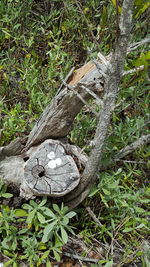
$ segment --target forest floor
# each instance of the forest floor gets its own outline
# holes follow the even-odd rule
[[[143,135],[149,134],[150,112],[150,94],[148,66],[149,56],[147,46],[145,45],[130,54],[126,61],[125,69],[129,70],[144,63],[144,71],[132,73],[123,78],[120,87],[120,91],[109,129],[108,136],[105,147],[101,170],[98,176],[97,183],[93,186],[89,195],[83,203],[70,214],[65,207],[49,203],[47,199],[37,198],[28,202],[18,196],[19,192],[6,187],[1,180],[0,185],[0,261],[6,261],[4,266],[47,266],[73,267],[83,266],[150,267],[150,189],[149,185],[150,173],[150,147],[147,145],[140,147],[132,153],[121,160],[110,164],[111,160],[118,151]],[[116,29],[115,18],[115,8],[112,1],[101,1],[97,0],[81,1],[82,14],[73,0],[59,1],[34,0],[26,1],[17,0],[13,1],[0,1],[0,21],[1,25],[0,42],[0,146],[6,145],[17,137],[27,136],[38,118],[57,91],[63,79],[74,65],[77,68],[87,61],[94,58],[97,53],[97,47],[91,35],[91,29],[104,55],[109,54],[114,45]],[[88,154],[90,153],[90,142],[93,138],[96,127],[96,118],[85,106],[75,119],[73,130],[68,137],[71,143],[78,145]],[[132,41],[136,42],[147,36],[149,27],[148,18],[149,12],[146,8],[141,11],[144,4],[140,1],[135,1],[140,3],[136,8],[134,16],[135,20]],[[99,112],[99,107],[93,102],[89,103]]]

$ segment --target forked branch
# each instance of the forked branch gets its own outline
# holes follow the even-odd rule
[[[80,182],[78,187],[72,192],[65,197],[67,204],[70,208],[73,208],[83,201],[89,192],[91,185],[95,182],[96,178],[97,171],[99,170],[101,163],[102,153],[109,126],[112,113],[115,107],[116,97],[117,99],[119,85],[123,71],[125,58],[127,53],[127,49],[129,41],[130,32],[132,21],[133,0],[124,0],[123,4],[122,13],[120,19],[119,25],[120,29],[120,35],[119,35],[115,50],[110,61],[107,66],[107,76],[105,80],[105,84],[104,89],[105,92],[104,97],[103,106],[101,111],[97,128],[93,142],[94,144],[91,154],[87,163]]]

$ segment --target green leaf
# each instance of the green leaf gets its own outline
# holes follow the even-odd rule
[[[15,212],[14,212],[17,217],[27,217],[28,215],[28,214],[25,210],[21,209],[16,209]]]
[[[27,218],[27,223],[30,224],[31,224],[34,218],[36,211],[34,210],[30,212]]]
[[[127,233],[133,231],[134,229],[130,227],[129,228],[125,228],[123,231],[123,233]]]
[[[145,4],[143,0],[141,1],[143,2],[140,1],[135,1],[135,5],[136,3],[138,6],[138,2],[139,2],[139,7],[136,12],[135,17],[137,19],[139,17],[149,8],[150,4],[149,2],[145,2]]]
[[[15,261],[13,264],[13,267],[17,267],[17,263]]]
[[[56,260],[59,262],[60,262],[60,255],[56,252],[58,251],[53,250],[54,255]]]
[[[6,198],[10,198],[14,195],[9,193],[4,193],[3,192],[2,197]]]
[[[88,196],[89,197],[91,197],[95,195],[95,194],[100,190],[96,188],[98,187],[93,187],[90,192]]]
[[[47,258],[49,256],[50,250],[48,250],[44,252],[41,258],[41,260],[43,260]]]
[[[135,205],[134,209],[137,213],[142,214],[146,212],[143,208],[139,207],[136,207]]]
[[[68,213],[65,215],[69,218],[73,218],[72,217],[76,216],[76,212],[72,211]]]
[[[52,267],[52,266],[49,260],[47,261],[46,262],[46,267]]]
[[[53,204],[53,209],[57,212],[59,213],[60,211],[59,206],[57,204]]]
[[[61,226],[60,225],[61,232],[61,236],[64,243],[67,243],[68,239],[68,235],[65,229]]]
[[[47,198],[45,198],[40,202],[39,207],[41,207],[45,205],[47,201]]]
[[[42,242],[45,243],[49,240],[49,236],[55,225],[56,225],[57,221],[55,221],[45,227],[43,234]]]
[[[149,65],[150,55],[150,51],[149,51],[145,53],[141,53],[140,55],[136,60],[134,64],[136,64],[134,65],[138,67],[142,65],[147,66]]]
[[[4,254],[7,256],[12,257],[15,255],[6,250],[4,250]]]
[[[116,0],[111,0],[111,1],[115,7],[116,9],[117,7]],[[119,5],[118,8],[119,13],[121,13],[122,9]]]
[[[49,217],[54,218],[55,220],[56,216],[49,208],[44,208],[46,209],[42,212]]]
[[[110,191],[107,190],[103,188],[102,191],[103,191],[105,195],[110,195]]]
[[[38,205],[34,200],[30,200],[30,202],[29,202],[32,207],[37,208],[38,206]]]
[[[142,223],[135,228],[138,229],[145,228],[145,224]]]
[[[24,204],[22,205],[23,209],[32,210],[33,208],[28,204]]]
[[[37,216],[40,223],[44,224],[45,222],[45,218],[41,213],[37,212]]]
[[[21,230],[17,233],[20,234],[24,234],[30,230],[26,228],[25,228]]]
[[[112,267],[113,265],[113,261],[112,260],[108,262],[103,266],[106,267]]]
[[[3,266],[7,266],[5,267],[10,266],[11,266],[12,262],[13,264],[13,259],[9,260],[3,264],[5,265]]]
[[[150,203],[150,199],[142,199],[141,198],[140,203],[145,203],[146,204]]]

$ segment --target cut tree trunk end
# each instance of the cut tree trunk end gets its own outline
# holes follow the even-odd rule
[[[26,199],[31,199],[38,195],[41,196],[57,197],[61,197],[67,194],[73,190],[79,184],[80,178],[80,174],[79,169],[83,169],[87,161],[87,157],[81,153],[80,148],[75,147],[75,146],[63,143],[57,140],[48,139],[41,144],[41,145],[30,148],[28,151],[20,155],[6,156],[0,163],[0,175],[4,181],[6,183],[10,185],[12,184],[20,188],[20,196]]]

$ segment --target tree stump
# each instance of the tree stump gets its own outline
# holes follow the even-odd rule
[[[36,195],[45,195],[55,197],[60,197],[65,195],[71,191],[77,186],[79,182],[80,176],[78,169],[74,160],[70,155],[67,155],[65,150],[61,143],[57,141],[53,140],[46,140],[34,151],[26,162],[24,168],[24,177],[25,181],[31,190]]]

